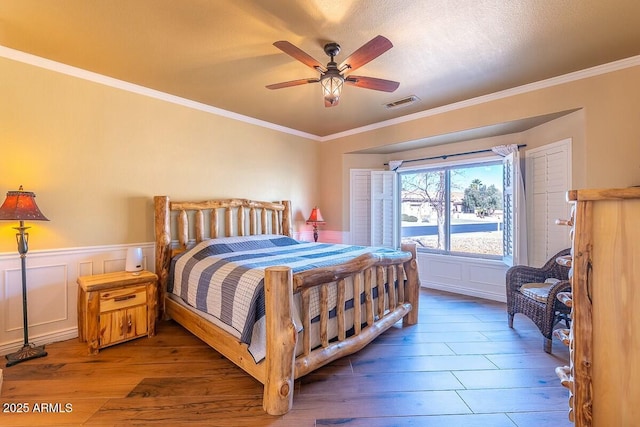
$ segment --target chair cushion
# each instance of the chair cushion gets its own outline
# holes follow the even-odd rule
[[[542,303],[546,303],[548,298],[549,293],[552,286],[561,280],[550,278],[546,279],[544,283],[527,283],[522,285],[519,290],[522,294],[537,301]]]

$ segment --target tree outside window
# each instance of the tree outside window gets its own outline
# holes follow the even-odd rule
[[[502,164],[500,160],[470,165],[432,168],[401,173],[402,241],[416,241],[420,250],[449,253],[472,254],[485,257],[498,258],[502,257],[503,248],[502,235],[503,217]]]

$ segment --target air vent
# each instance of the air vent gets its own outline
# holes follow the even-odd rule
[[[404,107],[409,105],[420,100],[420,98],[414,95],[412,95],[402,99],[385,104],[385,107],[389,109]]]

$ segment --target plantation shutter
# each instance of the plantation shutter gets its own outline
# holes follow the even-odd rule
[[[394,248],[398,248],[398,231],[399,223],[397,219],[398,214],[397,203],[397,174],[393,171],[371,171],[371,246],[380,246]]]
[[[530,217],[530,265],[535,266],[543,265],[551,256],[560,250],[571,246],[570,235],[565,229],[554,224],[556,219],[565,219],[570,217],[570,205],[566,200],[566,194],[570,187],[571,169],[571,140],[564,140],[527,151],[527,165],[526,169],[528,177],[527,196],[532,202],[529,209]]]
[[[352,245],[371,246],[371,170],[367,169],[351,169],[350,174],[350,240]]]
[[[517,181],[516,170],[514,163],[516,157],[516,153],[511,153],[503,156],[503,192],[504,196],[503,205],[504,214],[503,223],[503,261],[509,266],[514,266],[514,254],[516,230],[514,213],[516,208],[516,185]]]

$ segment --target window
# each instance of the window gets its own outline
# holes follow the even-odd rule
[[[505,168],[502,160],[492,160],[469,164],[463,164],[433,167],[400,172],[401,236],[403,242],[411,241],[416,242],[420,251],[477,256],[489,258],[502,259],[505,255],[505,241],[511,242],[511,237],[508,232],[505,240],[504,227],[504,186],[503,173]]]

